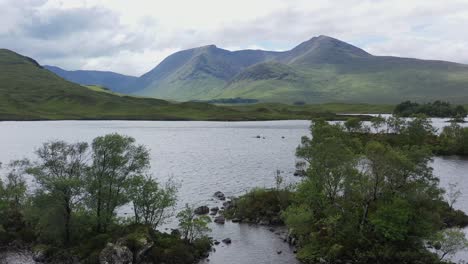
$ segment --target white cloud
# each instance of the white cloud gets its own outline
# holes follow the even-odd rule
[[[288,49],[316,35],[329,35],[359,46],[374,54],[446,60],[468,63],[468,35],[464,27],[468,24],[468,0],[441,1],[437,0],[313,0],[197,0],[164,0],[0,0],[0,47],[9,48],[34,58],[43,64],[51,64],[70,69],[87,69],[108,70],[137,75],[141,74],[151,69],[166,56],[177,50],[210,44],[232,49],[259,48],[278,50]]]

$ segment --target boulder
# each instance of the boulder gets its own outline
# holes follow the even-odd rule
[[[136,254],[136,259],[137,263],[140,263],[143,258],[152,247],[153,247],[154,243],[152,242],[148,243],[148,241]]]
[[[226,199],[224,193],[223,193],[219,191],[218,191],[214,193],[214,196],[219,199],[221,200],[225,200]]]
[[[232,242],[230,238],[226,238],[221,241],[226,244],[231,244]]]
[[[37,247],[33,249],[32,256],[33,260],[40,263],[45,262],[47,258],[47,249],[44,247]]]
[[[297,170],[294,172],[294,176],[302,177],[306,176],[306,171],[304,170]]]
[[[194,211],[195,214],[199,215],[208,214],[210,210],[209,210],[208,206],[201,206],[197,208]]]
[[[225,223],[225,219],[224,216],[217,216],[216,218],[215,216],[214,222],[219,224],[223,224]]]
[[[223,202],[223,206],[226,210],[230,209],[233,205],[233,202],[231,201],[225,201],[227,202]]]
[[[99,263],[102,264],[132,264],[133,259],[133,255],[131,251],[125,246],[117,244],[108,243],[104,249],[100,252],[99,257]]]
[[[237,223],[241,222],[241,219],[237,218],[235,218],[231,220],[233,223]]]
[[[220,210],[219,207],[214,207],[209,210],[215,212],[216,212]]]

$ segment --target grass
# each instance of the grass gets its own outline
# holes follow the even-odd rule
[[[177,103],[152,98],[136,97],[118,94],[98,86],[90,86],[86,87],[69,82],[41,67],[34,61],[28,58],[7,50],[0,50],[0,120],[202,120],[225,121],[262,120],[310,119],[316,117],[324,117],[330,119],[342,119],[346,117],[334,115],[332,105],[320,106],[307,106],[301,107],[276,104],[261,104],[253,106],[218,106],[210,104],[193,102]],[[360,110],[365,110],[367,106],[354,106],[355,111]],[[341,107],[335,106],[335,110]]]
[[[267,112],[281,114],[285,115],[289,114],[293,116],[298,115],[319,115],[317,114],[325,115],[326,113],[335,114],[379,114],[392,113],[394,106],[390,105],[354,104],[333,103],[323,104],[316,104],[300,105],[302,106],[275,103],[258,103],[260,104],[238,105],[234,105],[228,106],[234,109],[247,112]]]
[[[340,103],[396,104],[406,100],[422,102],[441,100],[459,104],[468,102],[468,65],[446,62],[382,56],[373,56],[343,42],[325,38],[309,41],[290,51],[271,54],[265,57],[261,51],[239,52],[230,52],[216,48],[188,50],[171,55],[146,76],[154,81],[133,91],[137,94],[181,101],[235,98],[256,99],[262,102],[275,102],[291,104],[297,101],[303,101],[309,104]]]

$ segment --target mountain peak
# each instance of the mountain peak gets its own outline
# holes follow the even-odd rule
[[[321,36],[314,37],[302,43],[289,51],[284,60],[290,63],[310,64],[321,63],[342,63],[351,58],[360,58],[372,56],[372,55],[361,49],[345,42],[325,35],[319,35]]]
[[[0,64],[3,63],[13,63],[13,62],[17,64],[21,63],[22,64],[26,63],[27,64],[32,64],[37,67],[42,68],[35,60],[31,58],[17,53],[11,50],[7,49],[0,49]]]

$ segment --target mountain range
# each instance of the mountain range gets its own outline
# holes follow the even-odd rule
[[[287,118],[287,116],[278,117],[268,114],[257,115],[246,111],[242,112],[228,108],[202,103],[191,102],[187,103],[175,103],[153,98],[143,98],[117,94],[105,91],[100,91],[94,87],[93,89],[67,81],[41,66],[33,59],[6,49],[0,49],[0,120],[52,120],[75,119],[99,119],[152,120],[241,120]]]
[[[442,61],[424,60],[386,56],[375,56],[355,46],[328,36],[318,36],[304,42],[290,50],[281,52],[257,50],[230,51],[211,45],[180,51],[169,56],[151,70],[138,78],[106,72],[86,71],[66,71],[48,66],[47,68],[65,79],[82,84],[97,84],[105,86],[115,91],[135,95],[180,101],[224,99],[233,98],[255,99],[261,102],[304,103],[344,102],[349,103],[385,103],[392,104],[407,100],[421,101],[444,100],[460,103],[468,103],[468,65]]]
[[[114,91],[120,93],[130,93],[132,85],[139,78],[132,76],[124,75],[112,72],[106,71],[89,71],[85,70],[67,71],[61,68],[54,66],[45,65],[44,68],[60,76],[68,81],[84,85],[97,85],[106,87],[110,88]]]

